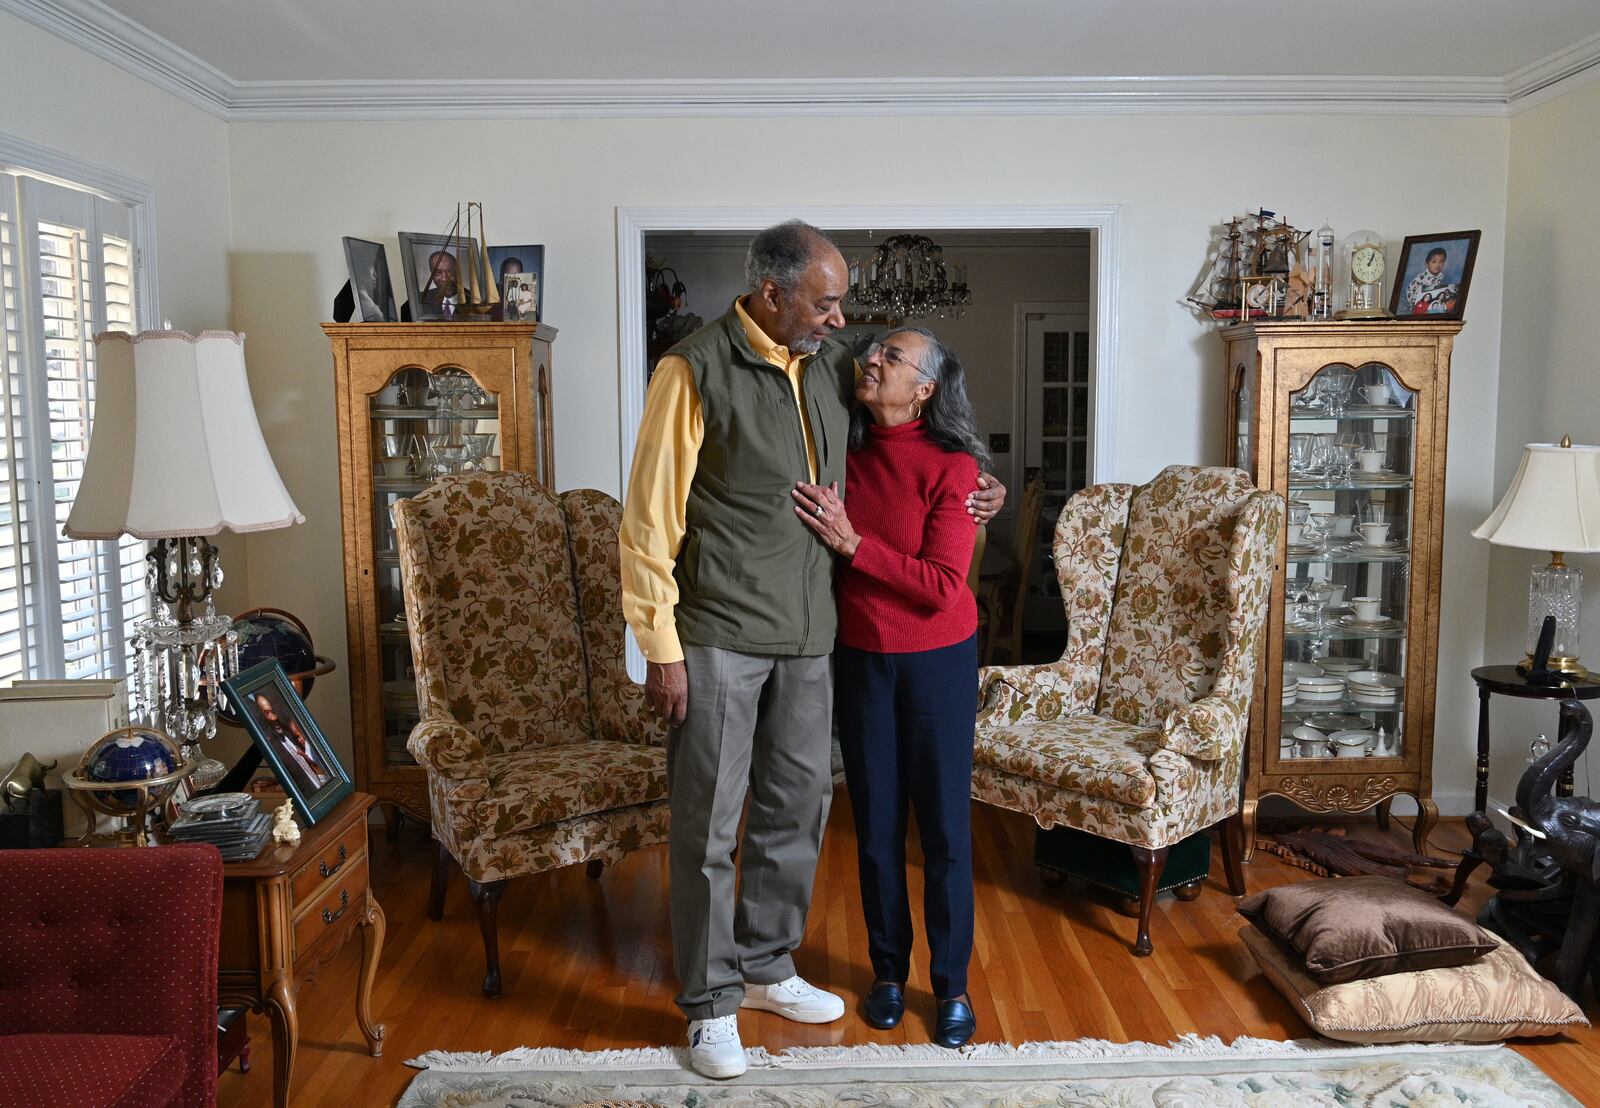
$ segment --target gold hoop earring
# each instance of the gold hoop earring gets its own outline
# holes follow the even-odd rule
[[[922,403],[914,401],[912,407],[915,409],[911,418],[914,420],[920,419],[922,411]]]

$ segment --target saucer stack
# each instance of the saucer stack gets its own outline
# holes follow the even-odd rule
[[[1404,681],[1396,675],[1373,670],[1359,670],[1350,673],[1347,678],[1352,699],[1359,704],[1371,706],[1387,706],[1396,704]]]
[[[1298,679],[1286,671],[1283,678],[1281,694],[1281,706],[1285,708],[1292,707],[1298,694]]]
[[[1331,703],[1340,701],[1344,696],[1346,682],[1343,677],[1332,675],[1299,677],[1298,682],[1298,699],[1303,702]]]
[[[168,827],[168,835],[176,841],[209,843],[217,847],[224,862],[252,860],[261,852],[271,834],[271,819],[260,808],[260,800],[246,793],[224,793],[194,798],[179,805],[183,816]]]

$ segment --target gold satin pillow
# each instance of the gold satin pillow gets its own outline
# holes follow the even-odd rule
[[[1472,962],[1499,945],[1493,937],[1428,894],[1391,878],[1368,876],[1293,883],[1265,890],[1238,904],[1238,911],[1263,931],[1301,952],[1306,972],[1326,985],[1399,972],[1456,966]]]
[[[1326,986],[1312,979],[1298,964],[1297,956],[1254,926],[1246,926],[1238,933],[1267,978],[1292,1002],[1315,1031],[1327,1038],[1361,1044],[1405,1042],[1495,1042],[1503,1039],[1557,1034],[1566,1029],[1590,1025],[1580,1009],[1553,984],[1540,976],[1510,944],[1502,944],[1471,965],[1406,972]]]

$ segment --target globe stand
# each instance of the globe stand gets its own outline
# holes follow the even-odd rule
[[[126,727],[111,732],[92,744],[77,767],[63,775],[62,781],[86,815],[86,831],[77,841],[77,845],[150,846],[149,816],[166,803],[181,782],[193,774],[196,767],[194,760],[184,758],[170,737],[143,727]],[[108,742],[115,742],[118,736],[137,734],[155,737],[164,743],[169,755],[179,760],[176,768],[164,773],[123,780],[107,780],[90,777],[89,773],[95,757]],[[96,813],[122,819],[123,825],[117,832],[106,834],[96,832]]]

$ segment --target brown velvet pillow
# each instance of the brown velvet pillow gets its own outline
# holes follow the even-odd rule
[[[1237,910],[1265,933],[1295,949],[1304,959],[1307,974],[1328,985],[1396,973],[1467,965],[1497,947],[1495,939],[1424,892],[1387,877],[1352,877],[1293,883],[1263,891],[1242,902]]]

